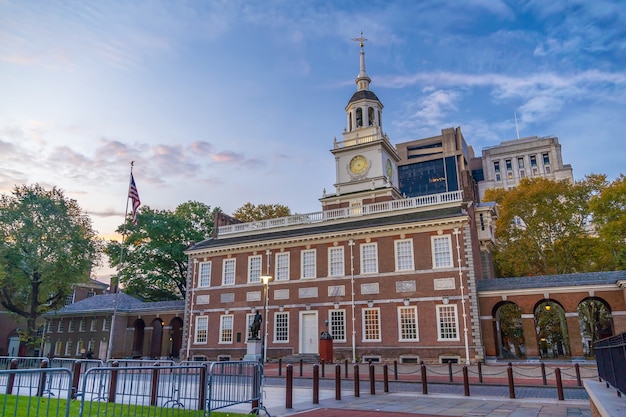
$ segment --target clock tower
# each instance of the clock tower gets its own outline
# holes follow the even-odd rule
[[[331,152],[335,156],[336,170],[335,194],[325,193],[321,200],[324,210],[345,207],[357,206],[402,198],[398,185],[397,164],[400,158],[382,128],[382,115],[383,105],[375,94],[369,88],[371,80],[365,70],[365,61],[364,44],[366,40],[361,32],[361,37],[352,39],[360,43],[360,70],[356,79],[357,91],[353,94],[345,108],[347,125],[343,133],[343,140],[339,141],[335,138]]]

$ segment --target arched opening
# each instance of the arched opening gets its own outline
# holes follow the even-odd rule
[[[182,347],[182,343],[183,333],[182,334],[183,323],[182,319],[178,317],[172,319],[170,324],[171,328],[169,344],[169,355],[174,358],[178,358],[180,351]]]
[[[375,122],[375,113],[374,108],[370,107],[368,109],[368,126],[373,126]]]
[[[162,349],[163,327],[164,324],[161,319],[157,318],[152,321],[152,336],[150,346],[150,357],[154,358],[158,358],[162,356]]]
[[[542,358],[554,358],[570,356],[569,336],[565,316],[565,312],[562,306],[553,300],[543,300],[537,304],[534,311],[539,351]]]
[[[356,127],[362,127],[363,125],[363,111],[361,108],[357,108],[356,111]]]
[[[522,358],[526,356],[526,350],[524,333],[521,315],[521,309],[515,303],[509,302],[503,302],[496,305],[493,312],[496,340],[496,350],[498,357],[505,358]]]
[[[138,358],[143,356],[144,334],[145,324],[142,319],[137,319],[134,324],[133,344],[132,353],[132,357]]]
[[[585,356],[595,356],[593,349],[593,344],[599,340],[613,335],[613,325],[610,307],[603,299],[592,297],[588,297],[580,302],[577,309],[579,318],[579,322],[583,346],[583,351]]]

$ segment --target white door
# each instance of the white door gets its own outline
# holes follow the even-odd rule
[[[8,356],[13,357],[17,357],[19,353],[19,351],[20,341],[19,336],[13,336],[9,338]]]
[[[305,353],[318,354],[318,345],[317,312],[308,312],[300,312],[300,353]]]
[[[103,361],[107,360],[108,343],[105,341],[100,341],[99,348],[99,354],[98,359],[103,360]]]

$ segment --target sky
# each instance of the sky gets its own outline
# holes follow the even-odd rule
[[[98,1],[0,0],[0,193],[9,193],[16,185],[38,183],[46,187],[58,186],[91,217],[95,231],[109,239],[124,218],[131,160],[141,203],[155,209],[169,209],[193,199],[230,213],[247,202],[284,204],[297,213],[318,212],[323,191],[334,192],[335,164],[330,150],[346,126],[345,106],[356,89],[355,79],[359,71],[359,44],[351,39],[364,35],[366,70],[372,81],[370,87],[384,104],[383,129],[394,144],[441,134],[442,129],[459,126],[478,157],[483,149],[520,136],[558,136],[564,163],[572,165],[577,181],[592,173],[606,174],[611,181],[625,171],[624,120],[626,116],[626,2],[622,0],[527,0],[316,1],[312,0]]]

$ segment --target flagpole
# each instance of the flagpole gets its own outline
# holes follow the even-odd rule
[[[134,163],[134,161],[130,161],[130,170],[128,190],[127,194],[125,211],[120,249],[120,257],[117,269],[117,275],[115,285],[113,289],[115,295],[113,315],[111,319],[110,330],[106,361],[112,359],[113,341],[118,304],[119,285],[124,252],[124,241],[126,233],[126,221],[128,213],[130,194],[130,190],[132,183],[132,174]]]

